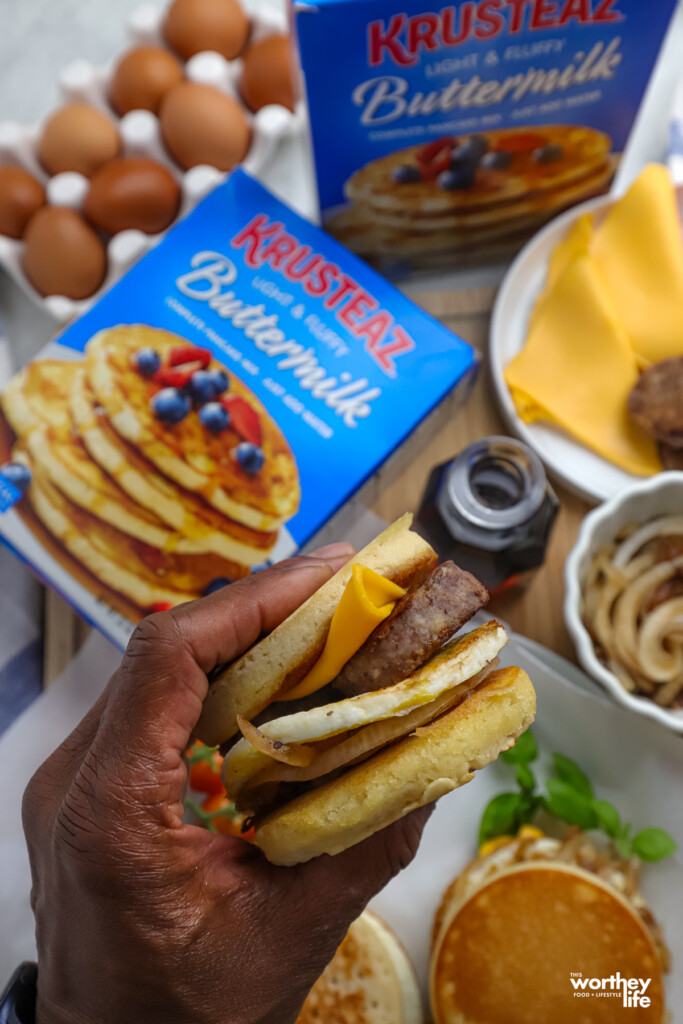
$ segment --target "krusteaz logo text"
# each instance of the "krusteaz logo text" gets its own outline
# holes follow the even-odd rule
[[[606,978],[594,978],[584,977],[582,973],[570,973],[570,980],[575,998],[621,998],[623,1007],[649,1007],[651,1002],[650,996],[645,993],[652,979],[626,978],[621,976],[619,972]]]

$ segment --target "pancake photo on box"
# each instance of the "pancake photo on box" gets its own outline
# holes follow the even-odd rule
[[[608,135],[583,125],[548,125],[536,127],[512,127],[456,136],[444,135],[430,142],[395,151],[363,166],[346,182],[345,195],[351,206],[326,220],[326,229],[366,258],[393,258],[422,265],[442,259],[484,262],[509,257],[539,228],[563,209],[608,190],[616,165]]]
[[[168,332],[143,325],[123,325],[99,331],[89,342],[86,351],[86,372],[96,398],[116,432],[140,451],[159,471],[183,487],[198,494],[221,513],[256,530],[275,530],[296,513],[300,498],[298,474],[293,455],[277,424],[249,389],[237,377],[215,361],[208,350],[188,345],[183,339]]]
[[[412,965],[398,937],[380,917],[367,909],[352,925],[334,957],[308,995],[296,1024],[423,1024],[420,992]]]
[[[149,611],[185,602],[242,577],[268,559],[277,543],[280,525],[297,510],[299,497],[298,471],[284,436],[249,389],[205,350],[169,333],[139,326],[122,326],[101,332],[87,344],[84,360],[45,359],[34,361],[10,381],[1,397],[3,417],[12,434],[1,462],[8,462],[25,495],[16,511],[57,562],[99,598],[134,623]]]
[[[454,635],[488,599],[483,585],[449,561],[437,567],[437,555],[411,527],[412,515],[406,514],[355,556],[295,612],[212,681],[196,730],[196,737],[208,744],[229,746],[221,771],[227,794],[255,827],[255,841],[273,864],[290,865],[346,849],[407,814],[471,780],[474,773],[510,747],[535,717],[535,693],[527,674],[518,668],[497,669],[495,659],[507,640],[503,626],[493,620],[454,640]]]

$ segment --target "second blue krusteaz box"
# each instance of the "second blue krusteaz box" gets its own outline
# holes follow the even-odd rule
[[[561,210],[607,190],[625,146],[676,0],[471,0],[432,8],[420,0],[397,6],[393,0],[318,0],[294,3],[295,21],[306,85],[322,220],[328,230],[360,255],[393,274],[437,267],[469,267],[508,259],[546,221]]]

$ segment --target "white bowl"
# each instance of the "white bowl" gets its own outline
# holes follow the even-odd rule
[[[620,529],[630,523],[640,523],[663,514],[680,514],[683,509],[683,472],[663,472],[631,486],[589,513],[584,519],[575,545],[568,557],[565,566],[565,591],[564,612],[565,622],[574,642],[579,660],[585,671],[603,685],[618,703],[640,714],[651,718],[678,733],[683,733],[683,709],[673,710],[658,706],[651,698],[632,695],[623,687],[616,677],[597,657],[591,638],[582,621],[581,614],[581,583],[593,556],[600,547],[611,541]]]

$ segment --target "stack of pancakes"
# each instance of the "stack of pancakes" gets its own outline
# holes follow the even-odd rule
[[[141,348],[154,349],[164,366],[172,351],[188,342],[167,332],[137,325],[112,327],[91,338],[81,361],[46,359],[34,362],[10,382],[2,397],[2,411],[13,433],[10,459],[29,468],[30,483],[18,512],[52,555],[97,597],[134,622],[155,608],[173,606],[199,596],[226,581],[242,577],[269,558],[277,540],[279,528],[299,507],[299,484],[296,463],[282,433],[252,392],[220,364],[213,362],[206,368],[224,372],[229,381],[228,394],[240,396],[258,418],[264,463],[258,472],[245,472],[233,452],[244,439],[233,424],[216,434],[201,424],[195,407],[177,424],[157,418],[151,400],[165,385],[137,370],[135,355]]]
[[[444,147],[439,150],[439,140],[398,150],[363,166],[346,182],[345,191],[351,206],[327,220],[326,229],[364,258],[379,265],[399,263],[415,269],[489,262],[510,258],[532,234],[560,211],[608,190],[616,166],[609,137],[600,131],[580,125],[555,125],[530,128],[504,128],[471,135],[444,138]],[[485,147],[486,159],[479,160],[473,181],[455,189],[438,183],[446,143],[454,152],[467,150],[473,139]],[[437,151],[431,166],[425,156]],[[492,154],[504,154],[497,162]]]

